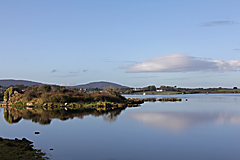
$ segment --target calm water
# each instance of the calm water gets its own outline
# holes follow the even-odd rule
[[[25,137],[34,142],[34,146],[41,149],[48,154],[51,159],[58,160],[73,160],[77,159],[88,160],[155,160],[163,159],[172,160],[232,160],[240,160],[240,94],[218,94],[216,95],[178,95],[184,100],[181,102],[145,102],[141,107],[131,108],[102,115],[94,113],[80,113],[70,114],[62,113],[63,118],[50,118],[48,114],[39,115],[26,115],[22,118],[16,115],[10,115],[11,119],[14,123],[10,124],[2,108],[0,110],[0,136],[6,138],[20,138]],[[161,96],[151,96],[147,95],[137,97],[155,97],[160,98]],[[34,134],[35,131],[40,131],[39,135]],[[137,96],[127,96],[131,98]],[[50,152],[50,148],[55,149]],[[162,96],[165,97],[172,97],[170,96]]]

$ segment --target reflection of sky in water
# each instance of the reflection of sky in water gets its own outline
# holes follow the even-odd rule
[[[166,128],[172,130],[182,130],[199,125],[200,124],[214,123],[219,124],[225,123],[236,124],[240,125],[240,115],[232,113],[203,113],[189,112],[185,113],[179,112],[168,112],[154,113],[148,112],[150,113],[132,113],[130,116],[134,119],[138,121],[143,122],[148,125],[155,126],[153,127]]]
[[[138,109],[128,112],[128,116],[137,121],[150,126],[161,129],[166,129],[172,131],[182,131],[196,127],[200,127],[210,125],[237,125],[237,127],[240,127],[240,110],[239,106],[240,102],[240,94],[227,94],[225,96],[218,94],[208,95],[202,94],[200,95],[170,95],[172,97],[181,97],[183,101],[181,102],[165,102],[147,103]],[[162,95],[153,95],[157,98],[162,97]],[[164,95],[164,97],[168,97],[168,95]],[[152,96],[148,95],[149,99]]]

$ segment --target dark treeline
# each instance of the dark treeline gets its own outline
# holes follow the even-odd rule
[[[216,88],[185,88],[174,86],[163,86],[157,87],[153,85],[151,85],[146,87],[140,88],[132,88],[132,89],[127,91],[126,93],[131,94],[136,94],[144,92],[149,92],[152,94],[179,94],[183,93],[188,94],[205,93],[240,93],[240,89],[236,88],[238,87],[228,88],[224,88],[220,87]]]

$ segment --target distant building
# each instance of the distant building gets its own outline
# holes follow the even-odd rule
[[[156,91],[159,92],[163,92],[163,90],[159,88],[157,88]]]
[[[137,91],[142,91],[142,89],[140,88],[135,88],[132,90]]]

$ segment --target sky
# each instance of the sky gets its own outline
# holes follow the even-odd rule
[[[240,0],[203,0],[199,1],[185,0],[108,0],[40,0],[36,1],[30,0],[0,0],[0,79],[20,79],[60,85],[73,85],[99,81],[108,81],[132,87],[141,87],[149,85],[154,85],[158,86],[165,85],[181,87],[240,87],[240,4]]]

